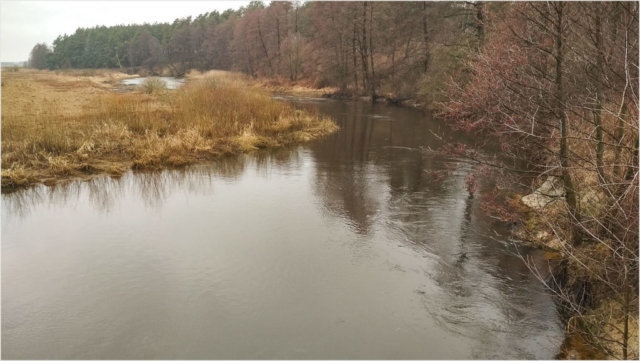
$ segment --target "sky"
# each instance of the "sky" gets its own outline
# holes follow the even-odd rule
[[[78,27],[92,27],[98,25],[108,26],[122,24],[165,22],[172,22],[177,18],[191,16],[195,17],[199,14],[216,10],[221,12],[229,8],[237,9],[250,1],[50,1],[0,0],[0,58],[2,62],[11,62],[26,61],[32,48],[35,44],[44,42],[50,46],[59,35],[74,33]]]

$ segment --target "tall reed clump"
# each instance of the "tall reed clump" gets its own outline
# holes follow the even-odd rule
[[[190,82],[178,90],[147,94],[129,94],[107,93],[97,98],[93,105],[74,116],[64,116],[51,107],[45,112],[26,115],[19,112],[11,112],[2,118],[2,187],[14,187],[90,173],[103,173],[120,174],[129,166],[136,168],[156,168],[185,165],[202,160],[212,159],[222,154],[228,154],[310,140],[334,131],[337,127],[331,119],[294,109],[286,103],[274,100],[268,93],[250,86],[242,77],[223,73],[213,73]]]
[[[259,89],[248,87],[242,78],[217,76],[205,78],[178,91],[173,107],[179,123],[196,127],[201,134],[206,137],[246,137],[248,133],[262,137],[270,137],[277,140],[308,127],[322,126],[331,127],[330,123],[301,111],[297,111],[285,103],[276,101],[266,92]]]
[[[146,94],[162,94],[167,90],[166,83],[161,79],[153,77],[144,79],[140,85],[141,91]]]

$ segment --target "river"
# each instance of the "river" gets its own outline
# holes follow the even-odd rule
[[[121,84],[129,86],[140,86],[147,79],[157,79],[163,82],[168,90],[173,90],[177,89],[185,83],[185,81],[183,78],[169,77],[157,77],[153,78],[143,77],[136,78],[131,78],[120,81]]]
[[[485,215],[480,207],[494,186],[490,180],[484,180],[473,198],[464,184],[464,168],[437,184],[426,171],[444,168],[452,159],[425,152],[420,147],[437,147],[436,133],[455,140],[463,136],[447,131],[441,121],[412,109],[384,105],[286,96],[279,99],[335,117],[342,130],[309,144],[225,158],[215,163],[168,171],[127,173],[119,179],[103,178],[53,187],[39,187],[2,195],[2,358],[159,359],[456,359],[555,358],[563,340],[563,330],[551,298],[518,255],[532,258],[542,268],[543,252],[508,242],[508,228]]]

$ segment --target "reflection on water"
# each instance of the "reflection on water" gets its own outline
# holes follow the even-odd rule
[[[563,338],[552,301],[519,258],[518,252],[544,263],[538,251],[514,247],[506,238],[507,230],[481,214],[480,205],[492,182],[484,182],[472,199],[464,186],[464,169],[459,170],[449,182],[433,183],[425,169],[444,169],[447,159],[421,152],[420,146],[436,146],[439,122],[411,109],[330,100],[286,99],[334,116],[342,129],[327,138],[305,146],[263,151],[179,170],[145,173],[128,173],[119,179],[102,178],[54,187],[43,187],[2,195],[2,346],[4,358],[506,358],[553,358]]]
[[[251,162],[258,166],[267,166],[271,162],[282,162],[282,156],[278,156],[277,152],[259,152],[249,157],[245,156],[229,158],[204,166],[195,166],[183,169],[148,172],[127,172],[122,178],[112,178],[106,177],[96,178],[88,182],[79,182],[65,183],[49,187],[41,185],[36,187],[2,195],[3,206],[10,216],[24,217],[37,207],[65,206],[72,207],[82,196],[86,196],[88,203],[92,205],[95,211],[107,213],[113,210],[117,206],[119,201],[128,197],[136,197],[145,207],[161,209],[165,200],[175,192],[183,192],[194,195],[210,195],[213,191],[213,179],[220,179],[232,182],[239,177],[247,166],[247,162]],[[290,150],[286,150],[287,159],[294,160]]]

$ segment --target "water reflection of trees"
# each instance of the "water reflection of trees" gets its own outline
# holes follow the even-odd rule
[[[437,263],[438,270],[432,276],[438,286],[423,298],[425,307],[442,326],[454,333],[469,336],[482,340],[474,353],[474,358],[491,358],[504,355],[504,350],[497,352],[494,338],[498,333],[505,344],[519,344],[521,349],[506,352],[514,358],[523,357],[534,358],[541,346],[551,348],[558,344],[552,337],[561,337],[562,333],[554,322],[556,318],[553,302],[524,263],[518,256],[516,246],[508,242],[505,235],[501,236],[493,232],[501,227],[492,226],[490,220],[483,216],[480,205],[483,200],[481,195],[475,198],[468,197],[465,201],[457,237],[448,239],[455,247],[456,252],[438,253],[443,256]],[[530,249],[520,249],[520,252],[532,255],[542,262],[540,252]],[[524,341],[521,335],[528,335]]]
[[[282,168],[299,166],[301,162],[300,150],[293,148],[285,148],[277,150],[223,158],[215,162],[178,169],[158,171],[146,171],[128,172],[120,178],[98,177],[88,181],[75,181],[52,186],[38,186],[1,195],[4,216],[26,217],[35,207],[48,206],[70,206],[86,200],[98,212],[111,212],[124,198],[139,198],[146,207],[160,209],[171,195],[177,192],[185,192],[192,195],[207,195],[212,193],[215,179],[231,182],[237,181],[249,167],[257,169],[271,169],[273,165]]]
[[[405,109],[371,105],[364,103],[343,103],[329,110],[340,121],[341,131],[326,141],[313,146],[312,152],[316,169],[315,190],[325,209],[343,219],[347,219],[357,233],[373,237],[373,230],[384,232],[382,236],[433,254],[435,261],[427,272],[437,285],[433,291],[424,295],[425,307],[452,332],[495,335],[495,331],[512,331],[517,327],[541,330],[534,342],[543,343],[548,335],[559,335],[549,323],[555,316],[551,300],[540,288],[536,288],[537,282],[507,240],[507,231],[484,215],[480,209],[486,192],[492,185],[487,182],[481,183],[476,198],[470,197],[464,185],[464,177],[470,168],[460,167],[449,180],[439,183],[433,182],[426,170],[442,170],[452,160],[423,152],[420,147],[437,148],[439,140],[428,130],[438,129],[438,124],[420,113]],[[483,354],[490,355],[495,344],[488,342]],[[522,348],[528,353],[540,344],[530,344]]]
[[[313,145],[312,150],[316,168],[315,188],[326,209],[350,221],[359,233],[366,234],[370,231],[372,220],[389,202],[385,197],[400,197],[408,192],[415,193],[428,189],[432,193],[450,192],[446,186],[429,182],[425,169],[444,165],[440,161],[425,156],[419,147],[431,144],[437,140],[428,130],[434,123],[424,121],[424,116],[420,113],[407,109],[370,104],[362,102],[351,103],[332,103],[327,111],[337,119],[341,127],[340,131],[327,140]]]
[[[377,194],[372,191],[375,186],[377,171],[370,168],[371,164],[367,163],[374,130],[371,122],[366,117],[368,104],[358,102],[354,103],[331,103],[333,114],[341,126],[341,130],[325,141],[315,144],[311,147],[316,169],[314,183],[318,197],[322,202],[325,209],[334,214],[339,215],[354,227],[357,233],[367,234],[370,224],[370,219],[376,212],[378,208]]]

